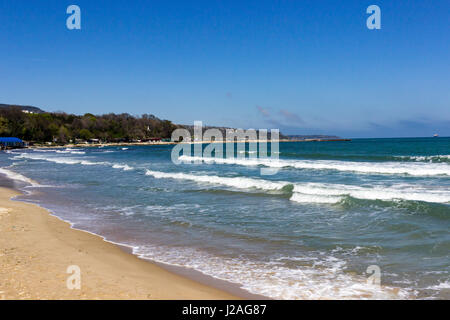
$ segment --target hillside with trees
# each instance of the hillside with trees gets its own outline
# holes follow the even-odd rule
[[[19,107],[12,106],[0,108],[0,136],[11,136],[20,138],[26,141],[38,143],[50,142],[64,144],[78,140],[83,140],[98,139],[104,142],[128,142],[140,140],[144,141],[155,138],[170,138],[172,133],[178,126],[167,120],[162,120],[152,115],[145,114],[139,117],[137,117],[127,114],[115,114],[95,115],[88,113],[81,116],[77,115],[62,113],[53,113],[41,112],[37,113],[24,111]]]
[[[151,114],[146,114],[137,117],[126,113],[120,114],[112,114],[96,115],[89,113],[82,115],[67,114],[63,112],[46,112],[37,107],[0,104],[0,136],[7,137],[16,137],[28,142],[40,144],[46,143],[63,144],[82,142],[93,140],[98,140],[104,143],[130,142],[145,141],[156,139],[170,139],[173,131],[178,128],[183,128],[189,130],[193,140],[194,130],[193,125],[177,125],[168,120],[162,120]],[[227,130],[234,128],[223,127],[203,126],[203,133],[208,129],[218,129],[225,139]],[[280,133],[280,140],[288,138]],[[267,136],[270,140],[270,131]]]

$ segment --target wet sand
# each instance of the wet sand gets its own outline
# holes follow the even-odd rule
[[[141,259],[104,240],[100,237],[86,232],[70,228],[69,224],[50,214],[47,210],[35,205],[12,200],[10,198],[21,194],[3,183],[0,189],[0,299],[240,299],[237,296],[205,284],[174,273],[158,265]],[[74,286],[78,283],[73,272],[69,274],[67,270],[69,266],[78,266],[80,270],[80,289],[69,289],[67,285],[69,276],[73,281],[68,284]]]

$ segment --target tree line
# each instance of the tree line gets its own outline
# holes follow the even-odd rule
[[[147,114],[137,117],[126,113],[120,114],[114,114],[94,115],[89,113],[82,115],[78,115],[62,113],[31,113],[23,112],[21,108],[15,107],[9,107],[7,108],[0,108],[0,136],[6,136],[17,137],[26,141],[40,143],[50,142],[64,144],[78,140],[85,140],[98,139],[104,142],[128,142],[140,140],[144,141],[155,138],[171,138],[171,132],[179,127],[168,120],[162,120],[152,115]]]

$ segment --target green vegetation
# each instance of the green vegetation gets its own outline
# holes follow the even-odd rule
[[[98,139],[104,142],[130,142],[139,140],[144,141],[154,138],[170,138],[171,134],[178,126],[167,120],[161,120],[152,115],[143,115],[140,117],[135,117],[128,114],[112,114],[100,115],[86,114],[81,116],[63,113],[27,113],[16,107],[9,107],[7,108],[0,108],[0,136],[11,136],[20,138],[26,141],[40,143],[51,142],[60,144],[64,144],[78,140],[83,140]]]

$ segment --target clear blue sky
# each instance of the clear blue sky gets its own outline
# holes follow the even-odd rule
[[[427,136],[437,133],[450,137],[450,1],[328,1],[322,0],[258,1],[110,1],[58,0],[50,1],[0,0],[0,103],[35,105],[49,111],[63,111],[77,114],[90,113],[127,112],[133,114],[151,113],[177,123],[192,124],[195,119],[207,124],[249,128],[280,128],[283,132],[293,134],[334,134],[349,137]],[[66,25],[66,7],[76,3],[81,9],[81,30],[67,30]],[[369,30],[366,26],[366,7],[376,3],[381,9],[381,30]]]

